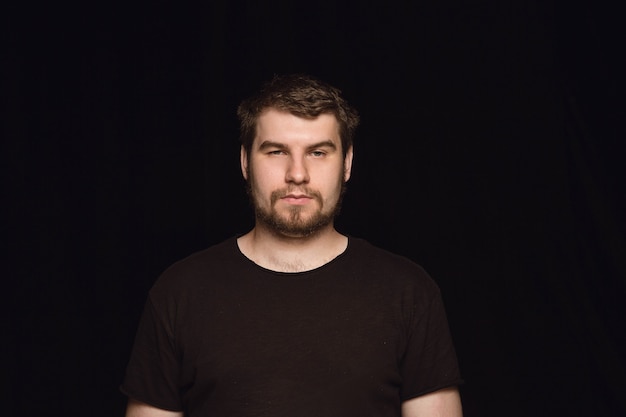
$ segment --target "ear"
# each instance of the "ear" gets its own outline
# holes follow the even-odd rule
[[[240,149],[240,162],[242,174],[245,180],[248,180],[248,156],[246,151],[245,150],[243,144]]]
[[[351,175],[353,156],[353,146],[350,146],[346,153],[346,155],[344,159],[344,181],[346,182],[350,179]]]

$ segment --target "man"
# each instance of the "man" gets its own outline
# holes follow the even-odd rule
[[[184,259],[166,270],[150,291],[121,391],[129,397],[127,417],[166,416],[246,417],[251,416],[292,417],[439,416],[460,417],[462,413],[457,385],[462,383],[438,287],[422,268],[411,261],[370,245],[366,241],[339,233],[334,226],[346,184],[351,175],[354,133],[360,118],[337,89],[307,75],[276,76],[253,97],[240,103],[238,114],[241,124],[241,168],[256,215],[254,229]]]

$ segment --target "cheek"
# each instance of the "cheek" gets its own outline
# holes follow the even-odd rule
[[[275,169],[273,170],[267,167],[258,167],[249,169],[249,181],[251,186],[257,195],[261,196],[269,193],[282,185],[280,174]]]
[[[336,199],[341,192],[344,182],[343,172],[339,172],[334,175],[330,175],[324,179],[323,185],[324,184],[323,190],[325,190],[325,194],[327,198]]]
[[[264,184],[268,185],[270,184],[274,184],[282,178],[277,171],[268,167],[259,167],[250,174],[254,177],[257,184]]]
[[[248,168],[249,175],[254,176],[257,180],[257,182],[262,181],[269,182],[284,178],[284,169],[276,162],[270,163],[262,159],[254,159],[250,161]]]

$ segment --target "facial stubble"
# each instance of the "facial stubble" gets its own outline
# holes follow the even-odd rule
[[[276,209],[276,205],[279,200],[289,193],[289,188],[273,191],[270,197],[270,208],[268,209],[260,205],[252,189],[251,183],[252,179],[249,175],[246,183],[246,190],[255,213],[256,220],[277,234],[293,237],[309,237],[333,223],[340,212],[343,197],[347,189],[347,185],[343,178],[340,179],[340,192],[334,206],[325,211],[324,203],[321,194],[317,191],[299,187],[307,196],[315,200],[319,204],[319,209],[308,218],[303,218],[304,206],[291,206],[288,210],[287,216],[281,216]]]

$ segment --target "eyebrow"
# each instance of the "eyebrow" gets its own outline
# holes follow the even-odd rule
[[[285,149],[289,147],[283,143],[267,140],[262,142],[259,146],[259,150],[264,150],[270,148]],[[330,140],[321,141],[313,144],[307,147],[308,149],[325,148],[330,148],[336,151],[337,147],[336,144]]]

